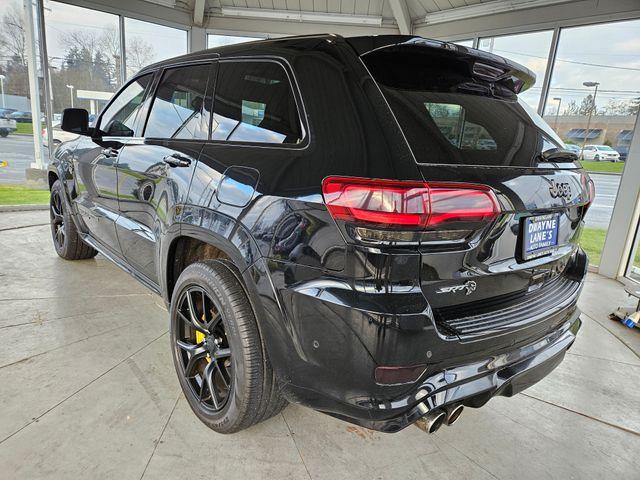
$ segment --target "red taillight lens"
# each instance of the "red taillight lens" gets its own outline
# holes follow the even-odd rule
[[[471,222],[488,220],[496,217],[500,211],[496,196],[488,187],[471,185],[375,180],[339,177],[327,177],[323,183],[324,199],[328,209],[335,219],[356,223],[405,230],[422,230],[438,226],[444,223],[460,221]]]
[[[429,213],[429,195],[428,188],[422,183],[397,182],[389,181],[375,181],[347,178],[329,177],[323,181],[323,192],[326,205],[333,217],[340,220],[391,227],[398,226],[409,228],[424,228],[427,224]]]

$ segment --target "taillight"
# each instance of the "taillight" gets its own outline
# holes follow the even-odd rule
[[[581,178],[581,182],[583,186],[587,192],[588,197],[587,202],[584,206],[583,215],[587,213],[585,212],[589,209],[595,198],[595,185],[592,179],[587,175],[583,174]]]
[[[478,222],[483,222],[495,218],[500,212],[498,201],[492,190],[484,186],[448,183],[435,183],[376,180],[342,177],[328,177],[323,182],[323,193],[326,206],[334,219],[344,221],[355,226],[359,236],[375,241],[391,241],[444,240],[454,240],[462,238],[470,233],[469,225]],[[432,235],[434,231],[440,232],[437,236]],[[415,232],[425,232],[417,236]],[[392,232],[407,232],[402,234]]]

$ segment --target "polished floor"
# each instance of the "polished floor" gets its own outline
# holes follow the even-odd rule
[[[103,258],[71,263],[56,257],[49,236],[47,212],[0,212],[0,479],[218,479],[399,479],[640,479],[640,329],[630,330],[606,318],[617,305],[631,305],[619,283],[591,274],[581,299],[584,328],[563,364],[541,383],[512,399],[496,398],[480,411],[467,409],[457,424],[428,437],[413,426],[391,436],[359,428],[292,404],[282,414],[247,431],[227,437],[213,433],[197,421],[180,392],[171,361],[167,331],[168,317],[162,301]]]

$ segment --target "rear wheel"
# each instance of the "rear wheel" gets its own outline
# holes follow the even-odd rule
[[[50,203],[50,221],[52,237],[55,249],[58,255],[63,258],[69,260],[89,259],[94,257],[97,253],[97,251],[83,242],[67,210],[64,200],[64,192],[62,184],[60,180],[56,180],[51,188]]]
[[[6,129],[0,129],[0,137],[7,137],[9,135],[9,131]]]
[[[251,426],[276,414],[284,407],[285,403],[277,392],[275,376],[266,357],[253,310],[243,287],[231,266],[224,262],[211,260],[192,264],[181,273],[175,288],[171,304],[171,340],[174,362],[179,381],[189,405],[201,421],[218,433],[233,433]]]

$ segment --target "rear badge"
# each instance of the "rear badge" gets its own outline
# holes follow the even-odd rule
[[[571,197],[571,188],[569,183],[565,182],[556,182],[555,180],[551,180],[549,188],[550,194],[552,198],[558,198],[563,197],[567,199]]]
[[[436,290],[436,294],[449,293],[454,293],[464,291],[466,291],[465,295],[469,295],[476,290],[477,285],[475,281],[468,281],[463,284],[439,288],[440,289]]]

